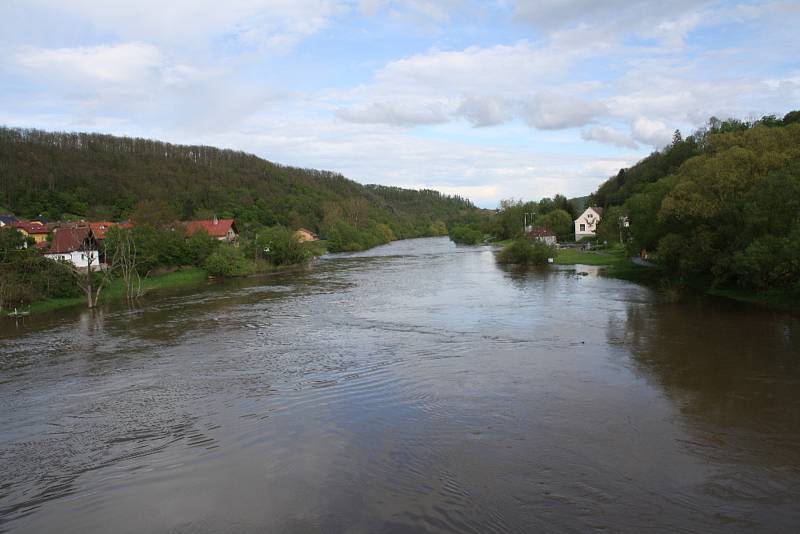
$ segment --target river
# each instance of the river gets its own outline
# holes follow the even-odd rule
[[[521,272],[497,266],[490,247],[457,247],[444,238],[399,241],[367,252],[325,257],[305,272],[221,283],[150,296],[135,308],[116,305],[91,314],[77,309],[0,323],[0,532],[82,533],[419,532],[788,532],[800,529],[800,318],[722,301],[663,302],[648,288],[601,276],[596,268],[578,266]]]

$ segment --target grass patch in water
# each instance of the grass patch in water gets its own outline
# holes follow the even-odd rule
[[[661,269],[657,267],[646,267],[633,263],[626,253],[624,247],[618,246],[612,248],[588,251],[571,248],[559,249],[554,260],[554,264],[567,265],[580,265],[603,266],[607,268],[605,272],[610,277],[643,283],[654,283],[661,279],[662,275]]]

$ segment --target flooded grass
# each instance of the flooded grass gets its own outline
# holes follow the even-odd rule
[[[196,268],[184,269],[156,276],[144,278],[142,282],[142,288],[144,292],[162,289],[180,287],[199,283],[207,279],[207,275],[204,270]],[[50,299],[34,303],[24,309],[32,314],[39,314],[70,307],[86,304],[86,297]],[[121,279],[115,279],[101,291],[100,303],[105,303],[122,300],[126,297],[124,284]]]

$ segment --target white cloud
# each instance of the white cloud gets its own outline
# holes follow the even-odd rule
[[[386,8],[389,3],[389,0],[359,0],[359,9],[365,14],[370,16],[374,16],[380,11]]]
[[[448,112],[442,105],[433,104],[426,106],[417,105],[413,103],[406,105],[397,103],[377,102],[358,109],[340,109],[336,111],[336,115],[343,120],[356,123],[375,124],[386,124],[396,126],[412,126],[428,124],[440,124],[450,120]]]
[[[662,122],[658,121],[650,120],[644,117],[639,117],[634,121],[632,133],[634,138],[642,142],[655,147],[662,147],[669,143],[672,139],[673,131]]]
[[[564,50],[538,46],[524,40],[512,45],[499,45],[488,47],[470,47],[460,50],[447,51],[435,50],[390,62],[376,74],[376,85],[380,88],[393,88],[406,91],[445,91],[461,94],[497,94],[504,95],[528,92],[534,87],[544,84],[567,71],[574,62],[593,53],[589,49],[575,50]]]
[[[519,117],[532,127],[544,129],[558,129],[584,125],[606,112],[605,104],[572,94],[592,90],[597,84],[559,84],[560,77],[574,63],[595,54],[589,47],[573,48],[560,45],[535,45],[525,40],[512,45],[499,45],[485,48],[475,47],[451,51],[434,50],[391,62],[376,72],[373,83],[336,94],[335,98],[342,101],[337,114],[340,118],[357,122],[383,123],[392,125],[433,124],[444,122],[447,115],[454,119],[464,118],[476,127],[495,126]],[[546,87],[560,87],[561,93],[540,90]]]
[[[525,105],[522,114],[527,124],[540,129],[557,129],[584,126],[607,111],[606,106],[599,102],[589,101],[573,97],[551,93],[542,93],[529,100]]]
[[[174,47],[207,50],[214,44],[224,43],[230,53],[235,47],[282,53],[304,39],[327,27],[331,20],[347,12],[350,6],[343,0],[227,0],[221,3],[216,0],[138,0],[134,2],[98,2],[94,0],[30,0],[20,1],[10,0],[4,6],[0,6],[0,33],[24,42],[32,35],[46,34],[47,38],[61,38],[73,36],[77,27],[88,33],[111,35],[116,41],[141,41]]]
[[[464,99],[456,111],[456,115],[462,116],[468,120],[473,126],[478,127],[496,126],[513,119],[513,104],[504,98],[495,96],[481,97],[470,96]]]
[[[608,0],[600,2],[593,0],[515,0],[515,11],[518,18],[545,32],[552,32],[569,28],[591,27],[605,34],[611,39],[618,39],[633,32],[643,37],[658,39],[669,45],[680,46],[687,34],[702,22],[704,10],[713,4],[714,0],[674,0],[670,2],[664,2],[660,0]]]
[[[16,63],[24,68],[45,76],[53,76],[109,83],[128,83],[150,78],[154,75],[158,75],[167,62],[157,47],[143,43],[134,42],[117,45],[105,45],[90,47],[48,49],[29,47],[21,49],[16,56]],[[174,81],[191,72],[186,66],[175,66],[170,73],[170,79]]]
[[[602,143],[614,145],[623,148],[629,148],[634,149],[638,148],[637,143],[626,134],[609,126],[597,126],[582,130],[581,135],[582,139],[589,141],[594,141]]]

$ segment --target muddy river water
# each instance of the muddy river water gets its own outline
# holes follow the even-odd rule
[[[664,302],[649,288],[603,277],[594,268],[578,266],[521,272],[498,267],[490,247],[458,247],[441,238],[398,242],[363,253],[325,257],[307,271],[222,283],[150,296],[134,308],[116,305],[93,314],[74,309],[0,324],[0,532],[84,533],[417,532],[796,532],[800,530],[800,317],[718,301]]]

